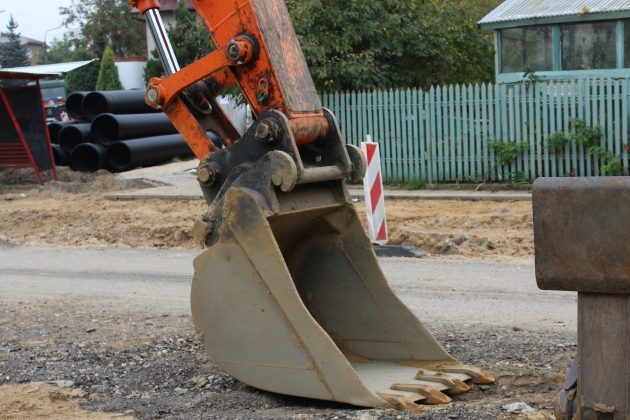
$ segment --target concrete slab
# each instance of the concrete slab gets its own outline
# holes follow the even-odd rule
[[[114,200],[158,199],[171,200],[191,200],[204,199],[194,173],[198,165],[198,160],[190,160],[154,167],[139,169],[119,174],[118,176],[127,179],[137,179],[142,178],[165,184],[160,186],[138,190],[133,190],[105,193],[104,198]],[[385,198],[394,199],[435,200],[499,201],[531,201],[531,193],[527,191],[498,191],[446,190],[411,190],[385,189]],[[363,198],[363,187],[358,185],[349,187],[352,197],[359,199]]]

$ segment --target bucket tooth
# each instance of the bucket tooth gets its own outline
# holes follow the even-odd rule
[[[449,396],[445,394],[435,387],[429,385],[415,384],[398,384],[393,384],[390,388],[394,390],[411,392],[419,394],[424,397],[423,402],[430,405],[449,404],[452,400]]]
[[[420,369],[415,378],[417,380],[433,382],[439,383],[444,385],[448,387],[448,391],[455,394],[463,393],[467,392],[471,389],[465,382],[461,380],[456,378],[450,377],[446,373],[442,372],[433,372],[421,369]]]
[[[390,393],[381,392],[377,392],[377,395],[389,404],[392,408],[413,413],[421,413],[425,411],[422,407],[415,402],[423,398],[425,398],[419,394],[411,393],[404,393],[405,395]]]
[[[442,372],[449,373],[459,373],[467,375],[471,377],[473,383],[482,385],[486,385],[493,384],[496,380],[494,377],[484,372],[480,369],[475,367],[463,365],[457,365],[453,366],[445,366],[438,369]]]

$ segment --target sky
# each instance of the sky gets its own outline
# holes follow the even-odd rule
[[[45,37],[48,44],[55,38],[61,39],[64,33],[72,30],[67,28],[51,29],[60,26],[62,22],[62,18],[59,12],[59,7],[69,6],[72,2],[71,0],[0,0],[0,32],[6,32],[11,13],[19,26],[17,30],[20,34],[43,42]]]

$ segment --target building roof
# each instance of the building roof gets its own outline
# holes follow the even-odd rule
[[[20,36],[20,41],[21,45],[33,45],[44,46],[44,42],[31,38],[23,36]],[[4,43],[8,42],[9,39],[8,34],[4,33],[0,33],[0,43]]]
[[[71,62],[32,66],[8,68],[4,68],[0,69],[0,79],[35,79],[48,76],[58,76],[88,64],[98,59],[91,59],[93,60]]]
[[[494,29],[498,28],[562,22],[614,19],[630,17],[630,0],[506,0],[486,16],[478,24],[483,29]]]

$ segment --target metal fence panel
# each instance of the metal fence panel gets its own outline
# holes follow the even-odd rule
[[[357,145],[369,135],[381,145],[384,179],[389,182],[462,182],[474,180],[500,181],[515,177],[531,181],[540,176],[602,176],[601,162],[582,145],[570,144],[557,152],[549,147],[549,138],[557,131],[570,133],[573,120],[581,119],[590,127],[600,125],[603,134],[599,144],[616,155],[621,161],[624,174],[629,174],[630,159],[628,149],[630,106],[630,80],[608,79],[581,79],[572,81],[558,81],[532,82],[513,85],[495,85],[491,84],[436,86],[425,92],[415,89],[362,92],[339,92],[322,95],[322,103],[336,115],[347,142]],[[528,144],[528,149],[519,155],[514,163],[507,165],[499,164],[491,142],[522,142]]]

